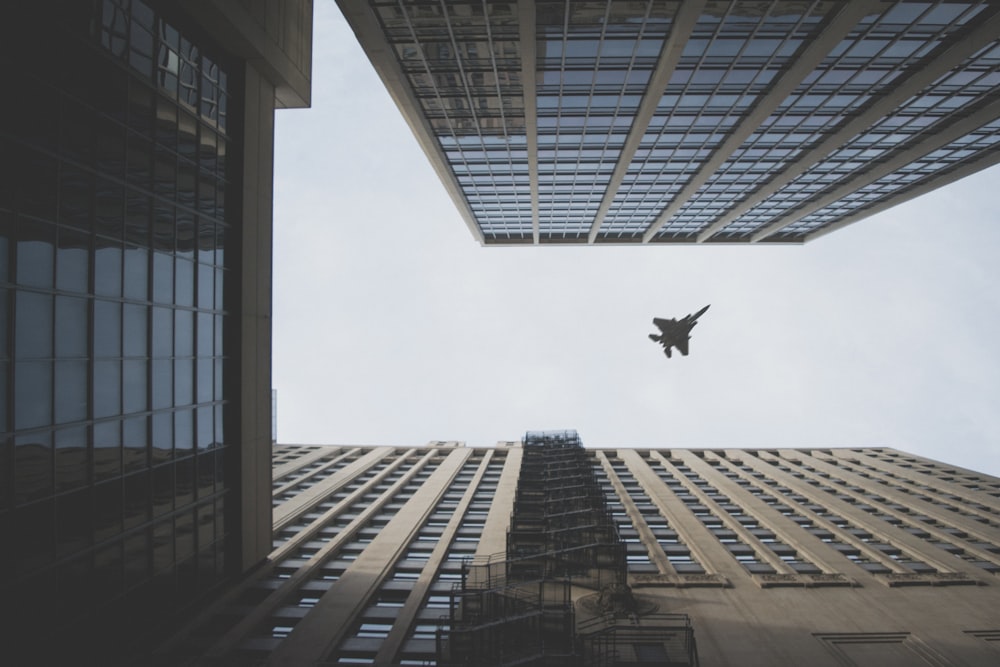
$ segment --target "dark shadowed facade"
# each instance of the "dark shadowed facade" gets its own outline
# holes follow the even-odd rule
[[[312,2],[79,0],[62,2],[10,2],[0,8],[0,70],[7,92],[0,110],[0,531],[5,537],[0,592],[4,613],[4,653],[15,655],[21,642],[30,647],[31,664],[90,663],[129,652],[264,559],[270,550],[270,270],[273,115],[276,107],[309,105]]]
[[[799,243],[829,232],[1000,161],[1000,3],[993,1],[715,1],[545,0],[427,3],[402,3],[391,0],[337,0],[362,45],[476,239],[483,244],[548,243]]]
[[[523,442],[504,442],[489,448],[470,448],[454,442],[434,442],[425,447],[277,446],[273,488],[275,531],[271,560],[240,587],[199,616],[157,655],[165,664],[584,665],[806,665],[993,666],[1000,654],[1000,480],[891,449],[581,449],[575,431],[528,433]]]

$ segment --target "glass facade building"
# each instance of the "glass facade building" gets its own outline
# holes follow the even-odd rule
[[[249,75],[245,56],[211,33],[222,24],[160,2],[105,0],[93,2],[17,3],[0,10],[0,71],[11,94],[0,108],[0,529],[10,539],[3,550],[2,594],[16,636],[33,640],[50,634],[64,639],[84,654],[112,655],[229,581],[264,557],[245,547],[245,502],[256,482],[244,471],[255,444],[244,422],[243,377],[252,370],[243,353],[246,275],[256,269],[241,256],[259,214],[243,196],[247,175],[272,168],[247,151],[258,137],[246,133],[254,113],[273,114],[274,99],[246,102]],[[270,235],[253,241],[270,246]]]
[[[655,1],[399,2],[384,0],[337,0],[477,240],[485,244],[548,243],[685,243],[804,242],[1000,161],[1000,71],[1000,4],[992,0],[843,2]]]

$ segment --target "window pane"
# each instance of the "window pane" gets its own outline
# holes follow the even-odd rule
[[[166,408],[173,405],[173,363],[169,360],[155,360],[151,362],[152,364],[152,409]]]
[[[119,244],[111,244],[103,240],[98,240],[98,246],[95,250],[94,281],[94,292],[99,295],[106,296],[121,296],[121,290],[122,251]]]
[[[95,418],[113,416],[121,414],[121,388],[120,361],[114,360],[100,360],[93,363],[94,372],[93,387],[93,410]]]
[[[64,290],[84,293],[89,291],[89,235],[62,227],[59,231],[59,241],[57,251],[56,275],[58,288]]]
[[[121,475],[121,444],[120,425],[119,421],[95,423],[93,427],[94,439],[93,454],[94,476],[96,481]]]
[[[63,423],[86,420],[87,416],[87,361],[60,361],[55,363],[55,423]]]
[[[17,282],[22,285],[40,287],[51,287],[53,283],[54,256],[54,229],[48,224],[22,221],[19,227],[20,237],[17,244]]]
[[[147,307],[133,304],[123,304],[123,351],[125,357],[145,357],[147,353]]]
[[[126,247],[124,253],[125,297],[144,300],[148,298],[148,276],[149,272],[148,261],[148,251],[144,248]]]
[[[175,373],[174,380],[174,404],[179,406],[182,405],[190,405],[193,401],[193,360],[186,359],[184,360],[176,360],[174,366]]]
[[[84,358],[88,357],[87,345],[88,333],[87,299],[80,298],[57,296],[55,302],[56,309],[55,318],[55,356],[62,358]]]
[[[167,358],[173,356],[173,312],[170,308],[152,307],[152,356],[158,358]]]
[[[17,359],[48,358],[52,356],[52,309],[53,303],[52,296],[25,291],[16,292],[15,335],[15,355]]]
[[[178,310],[174,312],[175,328],[175,355],[179,357],[189,357],[194,356],[194,317],[192,311],[182,310]]]
[[[50,433],[19,436],[15,437],[15,503],[20,504],[52,494],[52,445]]]
[[[123,420],[123,460],[125,472],[146,468],[148,464],[148,444],[147,425],[150,418],[143,416]]]
[[[20,430],[48,425],[52,424],[52,362],[19,362],[15,364],[14,389],[14,428]]]
[[[173,303],[173,285],[174,281],[173,270],[173,256],[159,252],[154,252],[152,272],[153,278],[153,300],[160,303]]]
[[[151,447],[152,465],[169,460],[172,456],[173,448],[173,417],[171,413],[159,413],[152,415],[152,438]]]
[[[123,364],[123,414],[147,411],[147,360],[125,360]]]
[[[102,300],[94,300],[94,353],[96,357],[121,357],[121,304]]]
[[[194,438],[193,427],[194,429],[193,416],[193,411],[189,410],[180,410],[174,414],[174,440],[175,448],[178,456],[190,454],[193,448]]]
[[[84,426],[79,426],[59,430],[55,432],[55,467],[56,491],[61,492],[87,484],[89,480],[89,471],[87,446],[88,440],[88,429]]]

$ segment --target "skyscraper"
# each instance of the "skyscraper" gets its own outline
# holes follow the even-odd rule
[[[275,549],[269,561],[235,592],[194,620],[156,656],[167,664],[501,664],[842,665],[995,665],[1000,651],[1000,480],[887,448],[841,449],[582,449],[576,432],[529,432],[522,441],[475,449],[455,442],[433,442],[426,447],[280,446],[274,452]]]
[[[0,12],[0,67],[7,92],[0,112],[0,530],[6,539],[0,568],[4,651],[13,656],[22,642],[33,664],[66,664],[67,655],[87,663],[123,654],[264,559],[270,549],[270,272],[273,109],[309,105],[312,2],[172,2],[108,0],[5,3]]]
[[[666,2],[646,0],[402,3],[391,0],[337,0],[359,40],[476,239],[484,244],[551,243],[801,243],[997,163],[1000,137],[1000,4],[992,1],[766,2],[693,0]]]

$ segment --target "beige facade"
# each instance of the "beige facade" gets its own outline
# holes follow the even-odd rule
[[[654,613],[686,614],[693,628],[700,665],[995,665],[1000,653],[1000,480],[889,449],[651,450],[585,449],[587,459],[627,554],[629,586],[641,606],[636,623],[641,628]],[[272,558],[244,586],[206,612],[161,652],[164,661],[197,664],[339,664],[436,665],[436,635],[450,614],[450,594],[464,576],[462,562],[500,562],[515,506],[524,446],[507,441],[492,448],[471,448],[455,442],[436,442],[422,448],[280,446],[275,449],[273,494],[275,530]],[[594,589],[572,586],[578,629],[587,620]],[[632,648],[618,646],[619,661]]]

